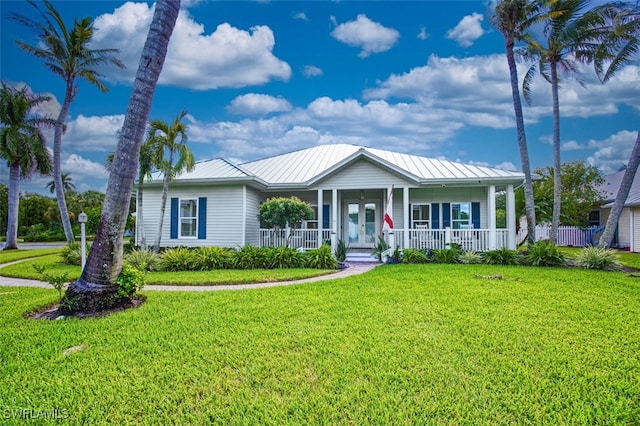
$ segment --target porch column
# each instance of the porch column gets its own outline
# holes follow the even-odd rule
[[[515,197],[513,185],[507,185],[506,206],[507,234],[507,244],[509,249],[516,249],[516,229]]]
[[[629,251],[633,253],[635,250],[634,231],[635,233],[634,226],[634,211],[632,206],[629,210],[630,210],[629,221],[630,221],[629,225],[630,233],[630,244]]]
[[[337,247],[337,243],[338,235],[337,236],[338,228],[337,220],[338,214],[338,194],[337,189],[332,189],[332,209],[331,224],[332,222],[331,229],[331,247],[332,253],[335,253]]]
[[[496,206],[495,197],[496,193],[495,189],[495,185],[491,185],[488,187],[487,196],[488,225],[489,229],[489,250],[495,250],[497,245],[496,224]]]
[[[410,215],[411,213],[409,209],[409,187],[403,187],[403,230],[404,228],[403,237],[403,248],[409,248],[409,235],[410,231],[409,227],[410,221]]]
[[[317,203],[317,247],[320,248],[323,242],[322,236],[323,234],[323,222],[324,224],[323,215],[323,190],[318,188]]]

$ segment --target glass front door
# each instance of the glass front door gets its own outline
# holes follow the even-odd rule
[[[348,234],[346,239],[350,247],[374,247],[376,240],[376,232],[378,227],[377,218],[377,203],[369,201],[360,201],[358,202],[348,202],[346,206],[347,208],[346,215],[348,224],[347,231]]]

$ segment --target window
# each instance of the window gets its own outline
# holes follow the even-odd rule
[[[197,237],[197,199],[185,199],[180,201],[180,215],[179,219],[180,229],[180,237]]]
[[[311,206],[311,207],[313,211],[313,219],[303,221],[303,225],[302,228],[305,229],[317,229],[318,227],[318,210],[317,206]]]
[[[471,208],[470,203],[451,203],[451,229],[461,229],[461,225],[469,226],[471,223]]]
[[[601,222],[600,210],[593,210],[589,212],[588,221],[589,219],[589,226],[600,226]]]
[[[412,224],[413,228],[430,228],[430,204],[412,204],[412,210],[411,214]]]

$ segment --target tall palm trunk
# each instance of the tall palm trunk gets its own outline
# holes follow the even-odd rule
[[[609,247],[611,243],[623,208],[631,188],[640,162],[640,131],[639,131],[626,168],[620,187],[606,223],[604,231],[599,240],[599,246],[604,247]]]
[[[53,172],[55,185],[55,190],[61,221],[67,242],[70,243],[74,241],[74,237],[70,221],[64,192],[64,188],[62,179],[61,160],[61,155],[62,135],[65,121],[69,111],[71,102],[73,101],[75,91],[71,83],[67,83],[63,104],[55,124],[54,131],[53,164]]]
[[[509,67],[514,111],[516,120],[517,135],[521,161],[522,169],[525,176],[524,188],[525,202],[525,212],[527,220],[527,242],[533,244],[536,239],[535,233],[536,229],[535,206],[529,156],[524,123],[522,106],[519,89],[517,69],[514,53],[514,37],[505,37],[505,44],[507,60]]]
[[[122,241],[128,213],[131,194],[137,171],[141,147],[155,89],[167,52],[167,47],[180,9],[180,0],[158,0],[141,57],[114,159],[115,166],[110,173],[100,221],[94,242],[81,277],[70,285],[61,304],[62,312],[100,311],[129,301],[118,295],[115,283],[122,268],[123,245]]]
[[[163,184],[161,204],[160,217],[156,236],[154,246],[154,252],[158,253],[160,248],[164,218],[166,207],[166,202],[168,194],[168,189],[171,178],[172,171],[173,157],[173,150],[169,148],[169,155],[168,166],[165,172]]]
[[[137,205],[136,212],[136,220],[138,232],[139,244],[142,250],[147,250],[146,233],[144,228],[143,211],[143,180],[144,176],[140,173],[138,181]]]
[[[17,242],[18,217],[19,207],[19,200],[20,196],[19,192],[20,174],[20,167],[17,163],[10,166],[9,177],[8,211],[6,242],[4,249],[18,249]]]
[[[557,241],[557,232],[560,222],[561,201],[562,193],[561,173],[560,150],[560,118],[559,105],[558,86],[557,63],[553,61],[550,64],[551,81],[553,104],[553,153],[554,157],[553,160],[554,178],[553,180],[554,186],[552,220],[550,235],[550,241],[555,244]]]

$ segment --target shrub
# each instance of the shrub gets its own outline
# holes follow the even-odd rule
[[[519,258],[519,254],[516,250],[512,250],[507,248],[503,248],[495,250],[491,250],[484,253],[484,259],[487,264],[496,265],[517,265]]]
[[[121,272],[116,281],[118,288],[118,294],[122,297],[131,299],[137,292],[143,288],[145,280],[145,272],[129,265],[124,264]]]
[[[432,260],[436,263],[449,263],[447,264],[457,263],[458,257],[463,251],[457,246],[452,245],[452,247],[448,249],[437,249],[433,250],[434,260]]]
[[[47,282],[55,288],[59,293],[59,300],[62,300],[63,294],[62,292],[65,286],[69,281],[67,272],[61,274],[47,273],[45,267],[41,265],[36,264],[32,264],[32,266],[41,276],[43,280]]]
[[[234,252],[231,263],[234,269],[251,269],[266,268],[268,263],[266,253],[266,249],[264,249],[247,244]]]
[[[347,244],[346,244],[344,240],[340,239],[337,243],[337,245],[335,255],[338,261],[343,263],[346,259],[347,254],[349,249]]]
[[[320,248],[311,250],[308,251],[306,255],[307,261],[307,266],[311,268],[324,269],[336,269],[338,266],[338,260],[332,255],[331,249],[329,245],[323,244]]]
[[[524,262],[528,265],[535,266],[560,266],[566,264],[566,257],[564,253],[560,251],[557,246],[549,241],[545,240],[546,241],[539,241],[528,247],[527,253],[524,258]]]
[[[459,263],[466,264],[478,264],[483,263],[484,259],[483,259],[482,255],[474,251],[468,251],[460,254],[457,259]]]
[[[274,248],[266,249],[266,266],[271,269],[274,268],[299,268],[305,266],[305,257],[304,253],[292,248],[286,247],[276,247]]]
[[[156,271],[160,270],[161,264],[161,260],[160,256],[152,251],[148,250],[139,249],[135,249],[130,252],[124,256],[125,263],[137,269],[145,271]]]
[[[382,261],[382,256],[383,252],[384,252],[390,248],[388,244],[382,235],[378,235],[378,241],[374,248],[374,252],[373,252],[376,257],[378,261]]]
[[[618,256],[614,250],[601,247],[597,247],[587,247],[581,250],[575,257],[575,266],[588,269],[609,270],[617,270],[621,268]]]
[[[423,264],[429,261],[425,252],[421,250],[415,249],[404,249],[402,257],[402,263],[413,264]]]
[[[81,243],[77,242],[73,242],[65,246],[62,251],[63,263],[70,265],[79,266],[81,265]],[[85,254],[88,255],[91,246],[87,242],[86,247]]]
[[[232,251],[226,248],[211,246],[213,247],[202,247],[195,249],[193,269],[202,270],[228,269],[231,265]]]
[[[195,252],[183,247],[175,247],[177,248],[168,249],[161,254],[160,269],[163,271],[186,271],[193,270],[196,262],[195,257]]]

